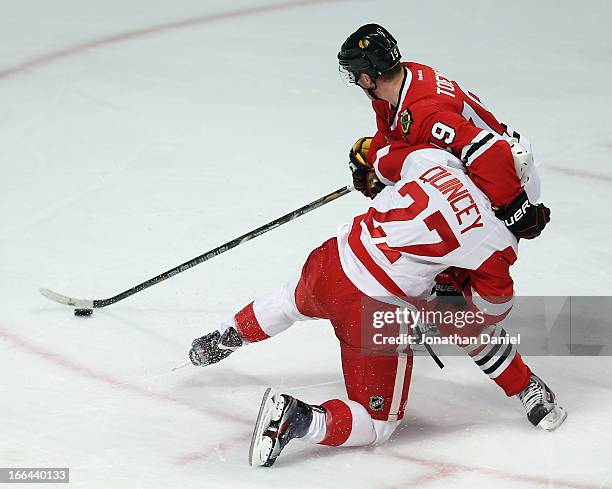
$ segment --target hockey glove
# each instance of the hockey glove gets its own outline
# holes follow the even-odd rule
[[[529,202],[525,191],[523,189],[511,203],[504,207],[495,211],[496,216],[503,221],[508,228],[517,238],[532,239],[538,237],[547,224],[550,220],[550,209],[543,204],[535,205]]]
[[[194,366],[204,366],[216,363],[226,358],[238,348],[244,344],[242,339],[236,330],[234,326],[230,326],[225,329],[215,331],[193,341],[189,353],[189,357]]]
[[[456,305],[463,306],[466,304],[463,291],[469,282],[469,275],[466,270],[458,269],[451,267],[440,273],[435,278],[435,285],[432,292],[437,296],[438,303],[448,305]]]
[[[438,274],[435,278],[435,285],[433,291],[438,297],[460,296],[463,297],[463,293],[457,288],[456,284],[456,280],[454,278],[453,269],[450,268]]]
[[[355,142],[349,153],[349,166],[352,173],[353,183],[355,189],[361,192],[364,196],[373,198],[383,189],[385,185],[379,181],[372,167],[367,162],[367,155],[371,144],[372,138],[368,137],[362,137]]]

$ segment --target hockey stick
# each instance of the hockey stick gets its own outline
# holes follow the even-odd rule
[[[430,356],[440,369],[444,369],[444,364],[437,355],[429,344],[424,341],[424,335],[418,324],[414,328],[416,332],[417,338],[424,346],[426,350]]]
[[[274,220],[211,250],[161,274],[109,298],[92,300],[69,297],[41,287],[38,291],[47,298],[58,303],[75,307],[82,312],[78,315],[89,315],[91,309],[105,307],[120,301],[150,287],[168,279],[225,252],[297,218],[307,213],[333,201],[351,192],[354,188],[350,186],[345,186]]]

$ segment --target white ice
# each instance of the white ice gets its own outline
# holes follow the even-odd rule
[[[425,356],[416,359],[407,417],[388,444],[370,449],[340,449],[291,443],[273,469],[252,470],[247,464],[248,442],[261,395],[269,384],[313,403],[344,396],[337,343],[327,322],[303,323],[274,339],[239,352],[217,367],[170,370],[185,360],[191,340],[212,329],[261,292],[282,283],[299,271],[307,253],[368,204],[360,195],[351,195],[85,320],[38,295],[40,285],[87,299],[112,295],[349,182],[345,154],[355,138],[373,132],[373,116],[361,91],[341,85],[335,59],[340,42],[358,25],[377,20],[396,34],[405,58],[430,64],[477,92],[506,120],[529,137],[542,161],[543,199],[552,209],[552,223],[540,239],[522,244],[520,260],[513,270],[518,293],[536,295],[612,295],[610,232],[612,69],[611,3],[602,0],[568,1],[305,2],[282,9],[278,3],[195,1],[158,2],[109,0],[104,2],[3,0],[0,24],[0,379],[0,466],[69,466],[72,486],[80,488],[403,488],[612,487],[612,362],[611,358],[561,357],[527,359],[532,367],[554,388],[570,416],[559,432],[545,433],[529,426],[516,399],[508,399],[464,357],[449,358],[442,372]]]

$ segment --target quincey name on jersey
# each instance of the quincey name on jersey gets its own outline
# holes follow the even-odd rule
[[[456,82],[448,79],[430,67],[420,64],[408,62],[402,63],[405,77],[401,88],[398,106],[394,107],[384,100],[374,100],[372,104],[377,116],[377,132],[373,138],[368,155],[368,163],[373,164],[378,150],[393,141],[402,140],[413,145],[429,143],[451,152],[461,160],[473,180],[496,207],[502,207],[510,202],[521,190],[520,181],[516,174],[512,152],[507,141],[513,137],[518,138],[524,146],[528,147],[529,143],[517,133],[498,121],[472,92],[462,90]]]
[[[450,266],[468,270],[470,277],[470,289],[464,291],[473,305],[498,321],[510,311],[513,297],[513,283],[508,269],[516,259],[517,240],[492,211],[490,202],[463,171],[459,160],[448,152],[428,146],[412,147],[403,143],[394,143],[392,152],[387,146],[381,150],[375,164],[377,175],[389,185],[375,197],[369,210],[340,228],[338,236],[339,253],[343,270],[356,287],[369,297],[396,297],[411,303],[430,299],[436,276]]]

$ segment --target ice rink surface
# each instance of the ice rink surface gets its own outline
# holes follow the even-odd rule
[[[542,163],[543,199],[552,209],[552,222],[539,240],[523,243],[514,274],[519,295],[612,295],[610,231],[612,68],[611,3],[606,1],[468,1],[206,2],[191,0],[157,2],[108,0],[104,2],[3,0],[0,24],[0,296],[0,466],[70,466],[71,486],[79,488],[454,488],[612,488],[612,359],[579,357],[529,358],[529,364],[556,391],[570,418],[553,434],[531,428],[517,399],[508,399],[465,357],[451,357],[442,372],[425,356],[416,359],[406,420],[387,445],[364,449],[335,449],[292,442],[272,469],[251,470],[247,463],[248,443],[262,393],[269,384],[314,404],[344,394],[337,342],[327,322],[302,323],[274,339],[236,353],[224,363],[205,369],[170,370],[185,360],[191,340],[211,330],[261,292],[285,282],[299,271],[307,253],[369,204],[359,195],[351,195],[85,320],[38,295],[40,285],[81,297],[108,297],[349,182],[345,153],[355,138],[375,130],[369,103],[360,91],[343,86],[337,74],[336,53],[343,39],[360,24],[377,21],[397,36],[404,58],[429,64],[480,94],[501,118],[529,136]]]

